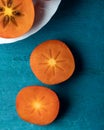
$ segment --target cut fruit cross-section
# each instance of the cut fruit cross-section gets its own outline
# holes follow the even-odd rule
[[[13,38],[18,37],[24,34],[29,31],[33,24],[35,18],[35,14],[34,5],[32,0],[0,0],[0,37],[7,38]]]
[[[60,105],[58,97],[55,92],[49,89],[49,88],[37,86],[31,86],[29,87],[23,88],[18,94],[16,100],[16,109],[19,116],[24,120],[31,123],[39,125],[46,125],[51,123],[55,120],[57,116],[59,111],[59,107]]]
[[[75,63],[74,58],[69,48],[62,42],[58,40],[49,40],[37,46],[33,51],[30,57],[30,66],[33,72],[40,81],[46,84],[47,84],[51,85],[60,83],[68,79],[73,74],[75,67]]]

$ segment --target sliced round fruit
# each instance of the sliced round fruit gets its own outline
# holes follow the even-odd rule
[[[30,57],[30,66],[33,72],[40,81],[46,84],[47,84],[51,85],[60,83],[66,80],[73,74],[75,67],[75,63],[74,58],[70,50],[62,41],[56,40],[49,40],[37,46],[33,51]]]
[[[9,38],[13,38],[18,37],[24,34],[29,31],[33,24],[35,16],[34,5],[32,0],[0,0],[0,37]]]
[[[58,97],[55,92],[49,89],[49,88],[38,86],[28,86],[30,87],[23,88],[18,94],[16,100],[16,109],[19,116],[24,120],[33,124],[42,125],[47,125],[53,122],[56,118],[58,114],[59,110],[59,103],[60,105]]]

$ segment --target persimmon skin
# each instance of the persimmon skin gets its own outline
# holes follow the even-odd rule
[[[18,94],[16,98],[16,109],[18,114],[20,118],[27,122],[38,125],[47,125],[53,122],[56,118],[59,112],[60,103],[58,97],[55,92],[48,88],[40,86],[30,86],[23,88]]]
[[[65,43],[61,41],[57,40],[48,40],[38,45],[32,52],[30,56],[30,66],[32,71],[39,80],[44,83],[49,85],[53,85],[61,83],[65,81],[71,77],[74,72],[75,68],[75,64],[74,57],[71,51]]]
[[[11,0],[4,0],[5,4],[4,2],[4,5],[2,1],[0,1],[0,7],[5,8],[3,12],[0,12],[0,37],[5,38],[16,38],[21,36],[28,32],[32,27],[35,20],[35,7],[32,0],[13,0],[13,4],[9,8],[5,5],[7,4],[6,2]],[[21,15],[16,15],[15,17],[15,12],[13,15],[13,10],[14,12],[16,11],[21,13]],[[8,15],[9,16],[8,20],[10,21],[8,22],[6,17],[5,19],[4,17]],[[5,23],[9,23],[8,24],[4,27],[4,23]],[[4,22],[4,21],[6,18],[6,21]],[[8,10],[8,11],[4,11],[6,10]]]

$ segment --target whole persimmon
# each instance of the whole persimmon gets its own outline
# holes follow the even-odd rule
[[[24,34],[29,31],[33,24],[35,17],[35,12],[34,5],[32,0],[0,0],[0,37],[7,38],[13,38],[18,37]]]
[[[61,41],[57,40],[49,40],[40,44],[35,48],[31,54],[30,59],[30,66],[33,72],[38,79],[42,82],[46,84],[52,85],[60,83],[68,79],[73,74],[75,67],[75,63],[73,55],[71,51],[65,43]]]
[[[55,92],[49,89],[49,88],[38,86],[28,86],[30,87],[26,87],[21,90],[18,94],[16,98],[16,108],[17,112],[20,117],[21,118],[26,121],[33,124],[42,125],[47,125],[51,123],[55,120],[57,116],[59,111],[59,107],[60,105],[58,97]]]

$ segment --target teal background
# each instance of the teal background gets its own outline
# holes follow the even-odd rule
[[[12,44],[4,45],[0,45],[0,130],[61,130],[104,130],[104,0],[63,0],[57,12],[48,24],[36,34],[26,39]],[[33,74],[30,68],[29,63],[29,58],[32,51],[38,44],[49,39],[58,39],[64,41],[69,47],[72,51],[75,58],[76,64],[76,70],[73,76],[67,81],[61,84],[54,86],[46,86],[57,92],[61,102],[61,107],[59,115],[57,119],[51,124],[47,126],[39,126],[30,124],[21,120],[18,116],[15,109],[15,101],[17,93],[24,87],[30,85],[43,85]]]

